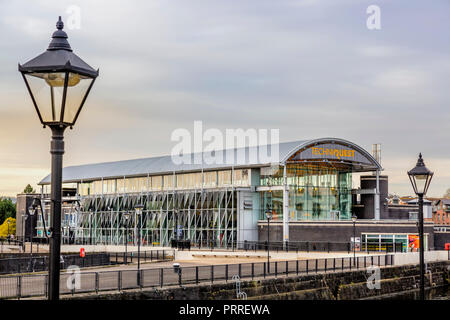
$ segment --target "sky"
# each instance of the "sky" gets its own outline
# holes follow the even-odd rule
[[[413,193],[406,171],[414,167],[420,151],[427,167],[435,173],[428,195],[439,197],[450,187],[450,96],[448,85],[450,70],[449,13],[450,3],[446,0],[422,1],[400,0],[391,1],[337,0],[161,0],[102,0],[90,1],[0,0],[0,196],[16,196],[29,182],[33,187],[50,172],[50,130],[42,128],[17,67],[41,53],[48,47],[58,16],[62,16],[73,51],[93,67],[100,69],[100,74],[73,130],[66,130],[64,166],[167,155],[175,144],[169,137],[176,128],[193,129],[194,121],[201,120],[205,129],[216,128],[224,132],[228,128],[280,129],[280,142],[325,137],[336,137],[349,140],[370,151],[373,143],[381,143],[381,163],[389,180],[389,193],[408,195]],[[371,4],[380,7],[380,29],[368,29],[366,22],[371,15],[366,11]],[[74,18],[73,6],[79,9],[79,25],[69,28],[67,22]]]

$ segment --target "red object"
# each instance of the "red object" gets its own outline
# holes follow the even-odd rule
[[[86,249],[82,248],[80,250],[80,257],[84,258],[85,256],[85,250]]]
[[[445,250],[450,250],[450,243],[446,243],[445,246]]]

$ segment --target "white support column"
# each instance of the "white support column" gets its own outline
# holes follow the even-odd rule
[[[376,173],[376,191],[374,197],[374,219],[376,220],[380,220],[380,200],[379,181],[379,170],[377,170]]]
[[[283,176],[283,246],[285,249],[286,245],[287,244],[285,243],[289,241],[289,193],[287,182],[287,167],[285,163],[284,167]]]

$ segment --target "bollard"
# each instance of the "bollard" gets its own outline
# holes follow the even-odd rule
[[[46,274],[44,280],[44,291],[45,297],[48,297],[48,274]]]
[[[22,290],[22,276],[18,276],[17,279],[18,283],[17,284],[17,296],[20,300],[21,296]]]
[[[228,264],[226,264],[225,267],[225,277],[227,283],[228,280]]]
[[[98,272],[95,272],[95,290],[96,294],[98,294],[99,284],[99,276]]]
[[[163,268],[160,268],[160,286],[162,289],[163,285]]]
[[[195,269],[196,280],[196,284],[200,283],[199,282],[199,277],[198,268],[200,267],[196,266]]]

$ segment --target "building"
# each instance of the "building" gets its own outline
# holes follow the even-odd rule
[[[435,224],[440,225],[445,225],[450,226],[450,199],[437,199],[433,207],[433,220]]]
[[[356,235],[356,241],[366,248],[385,250],[389,244],[401,242],[404,250],[417,250],[417,220],[412,212],[417,210],[417,205],[392,206],[387,203],[388,193],[388,177],[380,175],[382,168],[378,161],[368,152],[352,142],[335,137],[282,143],[277,146],[273,145],[225,150],[228,164],[206,164],[207,153],[185,155],[191,164],[176,165],[169,156],[111,162],[67,167],[63,169],[63,241],[73,243],[90,243],[123,244],[126,240],[136,242],[140,225],[143,245],[168,245],[171,239],[188,239],[195,245],[230,248],[240,244],[245,241],[267,241],[267,211],[272,214],[269,233],[271,241],[290,243],[305,241],[318,241],[336,243],[347,243]],[[44,215],[39,214],[37,222],[37,237],[44,238],[43,227],[49,225],[50,174],[40,182]],[[425,222],[425,248],[434,248],[433,222]],[[279,161],[275,163],[260,158],[264,151],[277,152]],[[352,187],[353,174],[360,174],[361,188]],[[137,217],[134,208],[138,204],[144,205],[143,215]],[[354,236],[352,214],[357,216]],[[126,220],[126,212],[131,213],[131,217]]]

